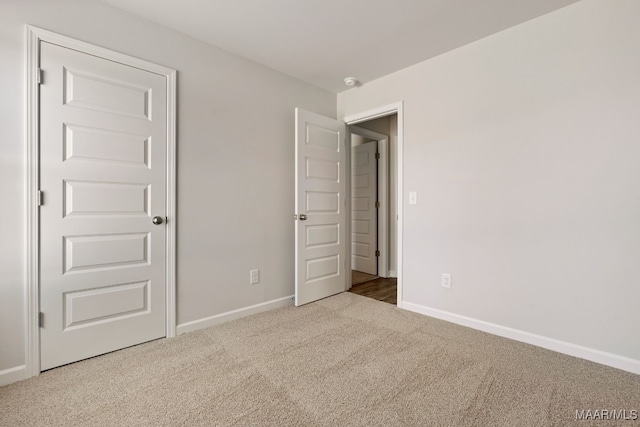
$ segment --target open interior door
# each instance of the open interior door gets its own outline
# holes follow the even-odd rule
[[[377,186],[378,180],[377,162],[378,142],[373,141],[352,147],[351,166],[351,173],[352,177],[351,186],[351,224],[352,242],[351,257],[351,269],[373,275],[378,275],[378,218],[377,211],[379,207]]]
[[[336,120],[296,108],[295,192],[295,305],[299,306],[345,291],[347,278],[346,191],[346,154],[348,149],[345,124]]]

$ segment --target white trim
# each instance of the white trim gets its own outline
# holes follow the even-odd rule
[[[40,350],[38,318],[39,308],[39,295],[38,291],[39,275],[39,214],[37,193],[39,180],[39,142],[38,138],[39,120],[39,95],[37,79],[39,63],[39,38],[32,28],[27,25],[26,30],[25,85],[26,107],[25,118],[26,180],[25,197],[27,218],[26,223],[26,262],[25,295],[25,374],[27,378],[40,374]]]
[[[352,209],[351,186],[352,185],[351,158],[352,153],[351,146],[351,135],[348,124],[345,124],[345,153],[346,205],[346,211],[347,217],[345,227],[346,236],[345,237],[346,248],[345,259],[345,270],[346,274],[345,287],[345,291],[348,291],[353,286],[352,279],[352,246],[351,215]]]
[[[533,345],[567,355],[587,360],[640,375],[640,360],[630,358],[586,347],[531,333],[476,319],[404,301],[403,308],[407,310],[478,330],[499,336]]]
[[[40,42],[47,42],[164,76],[167,80],[167,167],[166,214],[168,218],[166,229],[166,337],[175,337],[176,326],[176,274],[175,265],[176,243],[175,239],[176,207],[176,71],[172,69],[48,31],[43,29],[27,25],[26,30],[25,86],[26,106],[26,184],[25,193],[27,218],[26,235],[27,242],[25,292],[25,325],[26,330],[25,349],[25,377],[31,377],[40,374],[40,351],[38,319],[39,307],[39,294],[38,289],[39,279],[39,212],[37,200],[37,194],[39,179],[39,141],[38,137],[39,123],[39,93],[37,80],[40,52]]]
[[[389,277],[389,246],[388,242],[389,238],[389,136],[353,125],[349,127],[350,133],[376,140],[378,144],[377,150],[380,154],[380,158],[378,163],[377,178],[378,193],[377,197],[381,207],[378,209],[377,226],[377,235],[378,249],[380,252],[377,262],[378,269],[377,275],[383,277]]]
[[[396,171],[397,175],[397,246],[396,244],[397,252],[397,306],[404,309],[403,294],[403,210],[403,156],[404,134],[404,120],[403,101],[395,103],[364,112],[348,116],[341,119],[348,125],[353,125],[364,121],[371,120],[397,113],[398,130],[397,149],[396,157],[397,165]]]
[[[172,338],[176,336],[177,315],[176,310],[177,303],[176,262],[176,226],[177,222],[176,185],[176,169],[177,157],[176,152],[177,130],[177,70],[170,70],[167,75],[167,165],[166,188],[166,275],[166,338]]]
[[[385,106],[379,107],[368,111],[347,116],[342,119],[347,125],[354,125],[363,122],[372,120],[394,114],[394,113],[399,111],[402,107],[403,101]]]
[[[23,380],[27,378],[26,373],[26,365],[21,365],[16,367],[0,371],[0,387],[8,385],[15,382]]]
[[[37,41],[43,41],[106,59],[129,66],[134,67],[168,77],[176,71],[167,67],[150,62],[95,45],[75,39],[40,28],[31,25],[27,25],[27,31],[33,34]]]
[[[294,295],[289,296],[273,300],[247,307],[241,308],[209,317],[181,324],[177,326],[177,333],[178,335],[190,332],[241,318],[278,308],[290,306],[294,305]]]

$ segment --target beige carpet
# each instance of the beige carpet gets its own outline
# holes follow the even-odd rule
[[[575,421],[575,410],[628,410],[640,410],[640,376],[628,373],[403,311],[390,305],[347,292],[300,308],[283,308],[170,339],[156,341],[49,371],[36,378],[0,388],[0,425],[5,426],[397,426],[499,426],[638,425],[639,421]]]

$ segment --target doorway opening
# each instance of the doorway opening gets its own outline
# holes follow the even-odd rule
[[[359,122],[349,126],[351,145],[350,175],[351,179],[351,218],[350,222],[351,234],[351,278],[349,291],[361,295],[396,305],[398,301],[397,282],[397,247],[398,222],[397,201],[398,174],[397,167],[398,113],[394,112],[387,115]]]

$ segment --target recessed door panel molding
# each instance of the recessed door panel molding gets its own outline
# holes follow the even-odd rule
[[[138,233],[134,234],[101,235],[83,236],[63,236],[64,254],[64,273],[91,272],[102,269],[108,269],[149,265],[149,233]]]
[[[325,180],[336,183],[340,182],[339,166],[339,162],[313,158],[306,158],[306,179],[316,179]]]
[[[353,157],[352,164],[356,166],[362,166],[369,165],[371,162],[368,153],[365,151],[361,151],[363,152],[356,151]]]
[[[336,192],[330,192],[310,191],[306,193],[306,213],[330,213],[337,214],[339,213],[340,199],[340,193]]]
[[[340,258],[338,254],[314,259],[306,260],[306,283],[308,284],[320,281],[329,278],[338,277],[340,273]]]
[[[305,123],[306,133],[306,144],[313,148],[335,152],[339,152],[341,147],[342,141],[345,135],[338,130],[331,128],[327,128],[311,123]]]
[[[150,216],[149,206],[151,205],[150,196],[150,184],[144,184],[110,183],[102,182],[78,181],[65,181],[63,195],[64,216],[81,215],[143,215]]]
[[[346,264],[345,266],[348,240],[346,234],[348,227],[346,215],[346,187],[348,180],[346,176],[346,125],[335,120],[296,108],[295,188],[295,304],[299,306],[346,290],[347,285]]]
[[[364,212],[369,213],[373,207],[373,205],[371,197],[352,197],[352,211],[357,212]]]
[[[73,107],[84,108],[136,118],[152,120],[151,109],[152,88],[121,81],[108,75],[70,69],[64,65],[63,70],[63,77],[64,93],[63,104]]]
[[[370,247],[371,246],[367,243],[361,243],[355,242],[352,246],[352,255],[356,257],[365,258],[365,259],[369,257]]]
[[[97,323],[112,322],[130,317],[148,313],[150,296],[148,280],[143,282],[122,284],[73,292],[67,292],[63,294],[64,305],[63,309],[65,322],[65,331],[83,327],[89,327]]]
[[[372,178],[368,175],[358,175],[353,177],[352,182],[352,189],[356,190],[361,189],[368,189],[371,184],[369,180]]]
[[[64,160],[120,162],[127,164],[144,166],[148,168],[151,166],[149,157],[151,146],[151,137],[147,135],[138,135],[64,123]]]
[[[352,233],[357,234],[361,234],[368,235],[371,231],[371,221],[369,220],[352,220]]]
[[[306,248],[320,247],[330,245],[340,245],[340,228],[339,224],[323,224],[321,225],[314,225],[306,226]]]

